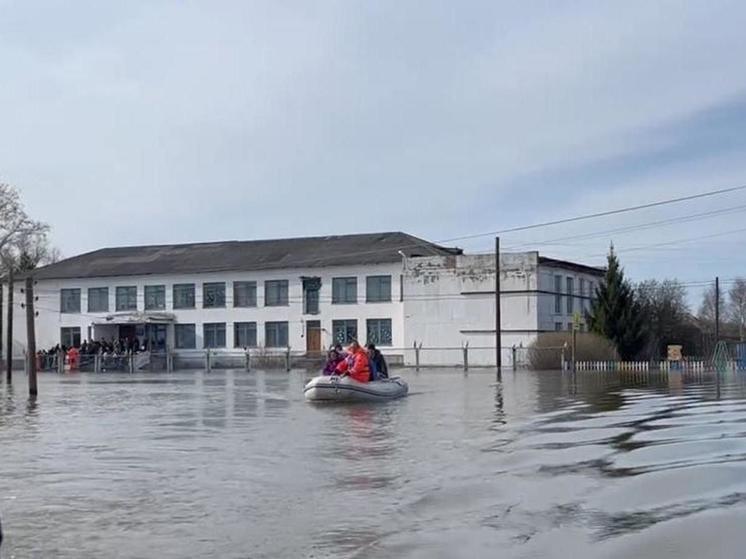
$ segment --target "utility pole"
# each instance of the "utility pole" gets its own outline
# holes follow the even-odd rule
[[[496,361],[498,380],[501,380],[501,374],[502,360],[501,349],[502,345],[501,340],[501,303],[500,266],[500,239],[499,236],[495,238],[495,332],[496,354]]]
[[[715,343],[717,344],[720,340],[720,278],[716,276],[715,281]]]
[[[29,274],[26,279],[25,289],[26,303],[27,340],[28,370],[29,395],[33,397],[37,396],[38,392],[37,387],[37,362],[35,332],[35,315],[34,308],[33,279]]]
[[[14,290],[13,269],[11,264],[8,268],[8,293],[7,316],[6,349],[6,378],[8,383],[12,383],[13,349],[13,300]]]

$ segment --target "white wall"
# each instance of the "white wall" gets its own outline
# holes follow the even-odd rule
[[[463,255],[409,259],[404,283],[405,343],[410,348],[415,342],[422,343],[421,362],[442,365],[462,363],[463,355],[459,348],[468,343],[470,347],[469,362],[475,365],[495,365],[494,255]],[[526,345],[534,338],[537,328],[537,253],[501,254],[501,319],[503,362],[509,364],[511,357],[510,346]],[[414,362],[414,351],[408,351],[405,358],[408,363]],[[446,347],[454,349],[428,351],[428,347]]]
[[[475,365],[495,365],[495,286],[494,255],[464,255],[408,259],[404,285],[404,341],[407,348],[412,348],[414,343],[421,343],[420,364],[459,365],[463,363],[462,346],[469,344],[469,363]],[[566,290],[566,277],[573,277],[574,289],[573,309],[581,313],[589,307],[590,285],[599,283],[599,276],[571,264],[541,264],[538,252],[501,254],[501,331],[502,361],[504,365],[512,365],[512,346],[527,348],[540,332],[555,330],[555,322],[561,322],[565,329],[573,323],[573,312],[567,313]],[[562,297],[560,313],[555,313],[554,275],[561,275]],[[415,360],[415,350],[409,349],[405,353],[405,362],[412,365]],[[586,282],[583,295],[579,290],[581,277]]]
[[[392,322],[393,347],[403,347],[403,305],[400,301],[400,285],[401,263],[363,266],[248,272],[226,272],[203,274],[181,275],[139,276],[62,280],[39,280],[35,285],[38,315],[36,323],[38,349],[49,348],[60,342],[61,327],[80,327],[82,339],[86,339],[88,327],[94,322],[105,320],[106,315],[115,314],[115,292],[117,286],[138,286],[138,311],[144,311],[144,285],[166,285],[166,310],[157,312],[173,313],[177,323],[195,323],[198,349],[203,347],[202,323],[226,322],[226,349],[233,349],[233,323],[241,321],[257,321],[258,346],[264,346],[264,323],[268,321],[287,321],[289,325],[289,343],[293,349],[306,351],[305,322],[309,320],[320,320],[322,328],[322,344],[327,347],[332,341],[332,321],[336,319],[358,319],[358,336],[362,342],[366,337],[366,318],[390,318]],[[392,275],[392,301],[385,303],[365,303],[367,275]],[[332,277],[354,276],[358,278],[358,304],[332,304]],[[321,277],[319,315],[303,315],[302,310],[303,294],[301,276]],[[289,280],[289,306],[264,307],[264,280]],[[25,310],[20,307],[22,283],[18,282],[15,289],[14,322],[15,354],[21,354],[26,345]],[[233,308],[233,281],[257,281],[257,307]],[[226,281],[226,308],[202,308],[202,283]],[[195,283],[195,309],[172,309],[172,285],[180,283]],[[109,287],[109,312],[91,314],[87,310],[87,289],[96,287]],[[81,313],[60,313],[60,291],[64,288],[81,288]],[[173,332],[169,329],[169,344],[173,346]],[[4,289],[3,306],[7,305],[7,289]],[[4,333],[6,319],[3,315]]]

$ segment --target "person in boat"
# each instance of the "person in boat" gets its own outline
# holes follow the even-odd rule
[[[368,355],[364,348],[360,346],[357,341],[353,341],[348,348],[348,356],[337,365],[335,373],[344,376],[349,376],[353,379],[362,383],[366,383],[370,381],[370,368]]]
[[[375,372],[375,378],[372,380],[376,380],[388,378],[388,369],[386,361],[382,354],[373,343],[370,343],[366,346],[371,367],[371,370]]]
[[[327,354],[327,362],[323,371],[323,375],[331,375],[335,373],[337,367],[346,357],[346,355],[342,348],[341,344],[337,344],[330,349]]]

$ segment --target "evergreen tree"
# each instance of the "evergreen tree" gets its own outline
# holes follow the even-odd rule
[[[609,252],[606,274],[601,284],[597,287],[590,311],[586,317],[590,330],[612,341],[616,347],[621,359],[626,360],[634,358],[641,351],[644,341],[643,316],[642,308],[636,298],[634,290],[629,282],[625,279],[623,270],[615,253],[612,245]]]

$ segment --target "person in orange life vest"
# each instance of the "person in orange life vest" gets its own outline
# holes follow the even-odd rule
[[[349,354],[348,358],[338,364],[336,370],[336,374],[348,375],[355,380],[362,383],[367,383],[370,379],[370,370],[367,352],[354,340],[350,345],[348,350]]]
[[[74,346],[69,349],[67,353],[68,361],[71,370],[77,370],[79,366],[79,362],[80,354],[79,350]]]

